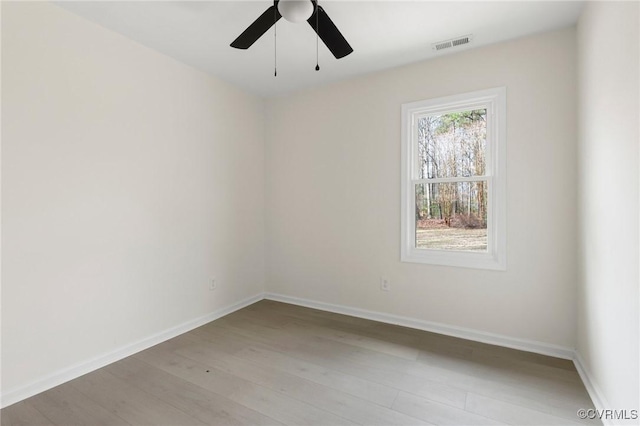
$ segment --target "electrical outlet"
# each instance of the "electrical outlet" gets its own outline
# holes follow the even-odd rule
[[[391,287],[390,280],[384,277],[381,277],[380,280],[380,289],[383,291],[390,291]]]
[[[210,291],[214,291],[217,287],[217,283],[215,278],[212,278],[209,285],[209,289]]]

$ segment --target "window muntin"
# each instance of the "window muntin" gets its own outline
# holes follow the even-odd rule
[[[449,97],[405,104],[402,108],[403,127],[402,224],[402,250],[401,257],[403,261],[494,269],[506,269],[506,215],[504,171],[505,167],[504,143],[506,128],[506,88],[498,88]]]

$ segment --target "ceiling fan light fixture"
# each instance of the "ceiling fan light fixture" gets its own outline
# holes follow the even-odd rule
[[[314,9],[313,3],[309,0],[280,0],[277,7],[280,14],[288,21],[294,23],[298,23],[306,21],[313,15]]]

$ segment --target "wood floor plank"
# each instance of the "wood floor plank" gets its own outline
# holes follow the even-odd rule
[[[473,393],[469,393],[465,410],[499,421],[514,425],[531,426],[545,425],[552,426],[563,426],[578,425],[580,423],[574,411],[574,417],[576,421],[551,415],[540,411],[531,409],[518,405],[478,395]],[[592,423],[597,425],[597,422]]]
[[[371,337],[361,334],[359,335],[355,333],[346,331],[327,328],[319,326],[313,326],[295,321],[283,326],[283,329],[306,333],[355,346],[373,350],[382,353],[410,360],[416,360],[420,350],[411,346],[398,344],[390,341]]]
[[[0,415],[0,424],[3,426],[32,426],[36,425],[41,426],[53,426],[54,424],[46,417],[41,413],[28,401],[19,402],[3,409]]]
[[[525,361],[571,371],[576,371],[575,366],[571,360],[553,357],[536,353],[522,351],[510,348],[486,344],[478,342],[473,342],[473,353],[479,355],[489,355],[495,357],[508,359]]]
[[[417,419],[394,411],[382,406],[351,395],[345,392],[327,387],[282,371],[266,364],[258,364],[211,348],[205,345],[178,350],[177,353],[186,357],[265,387],[281,392],[293,398],[330,412],[359,424],[398,425],[415,425],[424,423]]]
[[[245,334],[236,334],[232,329],[215,327],[200,328],[199,333],[204,336],[209,333],[215,339],[234,338],[236,347],[241,346],[237,341],[242,340],[247,347],[261,345],[272,350],[284,353],[291,357],[303,360],[330,370],[333,370],[388,387],[417,394],[439,402],[462,408],[466,397],[466,392],[460,389],[449,386],[444,383],[410,375],[391,369],[373,367],[369,365],[360,364],[339,356],[333,351],[307,343],[292,340],[288,340],[284,343],[271,339],[258,340],[252,339]]]
[[[119,417],[134,425],[150,424],[157,425],[201,425],[205,423],[143,391],[133,387],[104,370],[101,369],[69,382],[72,386]]]
[[[368,326],[373,322],[366,319],[343,315],[301,306],[268,300],[263,300],[247,308],[246,311],[255,312],[267,313],[275,312],[280,314],[284,314],[301,319],[319,322],[325,320],[338,321],[344,324],[352,325],[363,328]]]
[[[588,398],[580,402],[572,402],[563,398],[559,398],[533,391],[529,392],[519,389],[515,390],[512,388],[497,390],[492,387],[485,387],[477,391],[477,394],[504,402],[528,408],[573,421],[578,421],[582,423],[597,424],[590,421],[579,421],[576,417],[576,413],[578,409],[583,407],[592,408],[593,404]]]
[[[571,410],[583,407],[593,407],[584,388],[580,389],[576,384],[571,385],[560,380],[556,381],[527,376],[523,377],[498,371],[492,373],[481,369],[474,371],[466,371],[462,368],[458,369],[448,364],[444,368],[439,365],[429,365],[418,363],[406,373],[409,375],[435,381],[479,394],[514,402],[515,397],[522,401],[536,401],[536,405],[542,404]]]
[[[393,405],[394,409],[438,425],[504,425],[504,423],[475,414],[462,409],[455,408],[444,404],[440,404],[412,394],[401,392]]]
[[[348,425],[357,424],[348,420],[290,397],[266,387],[254,383],[221,370],[174,353],[150,349],[133,356],[138,359],[218,394],[225,395],[230,399],[285,424],[294,425]]]
[[[55,424],[62,426],[111,425],[129,425],[129,423],[112,412],[108,410],[85,395],[69,384],[64,384],[33,397],[28,401],[39,411],[45,414]]]
[[[262,365],[269,365],[278,369],[283,372],[288,371],[297,376],[321,385],[350,394],[386,407],[391,407],[398,393],[396,389],[373,382],[362,379],[358,377],[335,370],[325,368],[316,364],[288,356],[283,353],[255,346],[241,350],[237,353],[238,357],[249,360]]]
[[[323,329],[350,334],[354,341],[371,340],[382,347],[389,345],[391,351],[380,350],[385,353],[396,354],[392,351],[397,348],[402,352],[407,352],[409,356],[398,355],[415,360],[415,350],[436,350],[454,353],[459,352],[464,352],[470,355],[474,348],[469,341],[422,331],[415,330],[411,333],[407,333],[408,329],[393,325],[392,332],[388,332],[387,324],[304,308],[297,307],[296,313],[291,313],[288,307],[293,305],[278,304],[276,309],[250,311],[262,318],[267,314],[269,319],[278,317],[282,325],[301,324],[323,327]],[[347,318],[359,320],[358,322],[346,321],[342,318]],[[374,346],[368,346],[369,348],[379,350]],[[323,314],[318,318],[320,314],[312,315],[316,312]],[[346,338],[341,340],[346,342]]]
[[[470,350],[480,343],[467,340],[400,326],[338,314],[277,302],[264,300],[252,306],[256,312],[273,314],[275,312],[295,319],[338,330],[353,332],[362,335],[380,338],[387,341],[421,349],[433,349],[434,347],[453,346]],[[259,309],[265,303],[269,303],[268,309]],[[491,345],[479,344],[484,346],[491,347]]]
[[[131,384],[184,411],[208,424],[221,425],[282,425],[282,423],[235,402],[221,395],[212,392],[151,366],[145,362],[130,357],[110,365],[104,369]]]
[[[298,345],[312,345],[319,351],[340,356],[373,367],[389,369],[402,372],[412,366],[414,361],[365,348],[306,333],[302,330],[282,329],[276,330],[264,325],[253,322],[229,323],[222,322],[214,325],[216,327],[226,327],[248,337],[267,344],[277,344],[285,348],[294,347]]]
[[[581,380],[576,370],[572,370],[520,360],[506,359],[502,357],[498,357],[488,354],[482,354],[474,353],[471,360],[478,365],[482,366],[482,368],[493,373],[497,371],[505,372],[509,374],[515,372],[522,376],[526,375],[543,379],[551,379],[554,381],[560,381],[569,382],[572,386],[576,384],[581,384]]]
[[[360,424],[390,424],[403,425],[424,424],[420,420],[399,413],[382,406],[354,396],[340,390],[330,388],[296,376],[273,367],[267,364],[259,364],[237,357],[229,355],[203,345],[198,347],[190,347],[176,352],[184,356],[222,370],[260,385],[276,390],[292,397]]]
[[[357,328],[347,327],[328,327],[326,323],[332,323],[327,320],[319,322],[306,320],[300,318],[283,316],[276,316],[274,320],[273,314],[269,319],[272,320],[271,325],[278,324],[277,328],[294,332],[302,330],[307,334],[334,340],[355,346],[370,349],[383,353],[411,360],[415,360],[420,350],[411,344],[401,344],[388,339],[383,339],[356,332]],[[252,314],[246,314],[243,318],[257,319],[259,317],[262,322],[266,318],[262,312]]]
[[[197,332],[201,339],[208,342],[211,347],[250,361],[277,369],[283,372],[287,372],[299,377],[349,394],[378,404],[383,406],[390,407],[397,396],[398,390],[394,388],[370,381],[336,370],[330,369],[303,359],[294,357],[263,344],[240,336],[235,336],[231,333],[223,333],[201,329]]]

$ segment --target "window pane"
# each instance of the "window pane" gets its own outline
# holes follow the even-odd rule
[[[422,117],[417,120],[418,132],[418,155],[417,161],[418,179],[479,176],[485,175],[486,126],[487,110],[482,109]]]
[[[415,210],[416,232],[416,248],[429,249],[469,251],[487,251],[487,197],[488,190],[486,181],[472,182],[462,182],[450,183],[415,184],[415,192],[416,206]]]

